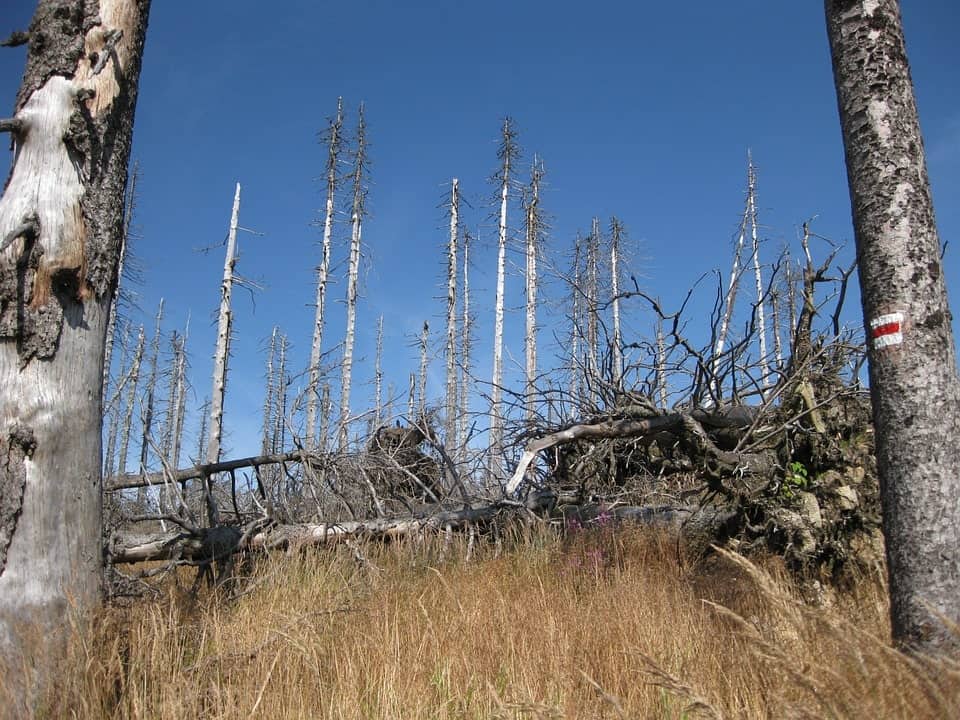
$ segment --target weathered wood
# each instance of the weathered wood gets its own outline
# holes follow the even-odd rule
[[[826,0],[825,9],[844,145],[859,266],[864,325],[867,333],[870,383],[890,583],[892,628],[895,640],[930,651],[960,648],[956,625],[960,620],[960,455],[960,392],[953,331],[922,139],[897,0]]]
[[[516,503],[496,503],[454,511],[443,511],[424,516],[338,522],[271,525],[262,530],[245,534],[233,527],[234,552],[287,549],[292,547],[325,545],[358,536],[384,540],[421,533],[488,523],[498,517],[513,516],[518,517],[531,511],[530,507]],[[575,516],[585,523],[629,522],[651,527],[679,531],[689,527],[695,528],[698,535],[710,535],[706,540],[697,540],[698,549],[703,549],[713,540],[713,531],[731,514],[717,507],[671,506],[623,506],[606,510],[599,506],[571,507],[565,508],[565,517]],[[197,532],[169,533],[156,535],[125,533],[115,535],[107,554],[113,564],[128,564],[147,561],[181,559],[194,561],[210,559],[210,542],[204,538],[210,529]],[[535,503],[534,511],[549,510]]]
[[[31,717],[35,694],[43,689],[69,625],[63,622],[69,608],[79,612],[97,605],[101,592],[101,398],[104,345],[109,306],[116,288],[123,201],[149,0],[40,0],[30,27],[27,62],[13,117],[20,124],[12,168],[0,201],[0,239],[18,233],[0,255],[0,513],[0,662],[10,659],[5,680],[20,704],[4,706],[10,717]],[[29,649],[19,648],[18,627],[26,623],[34,626]],[[34,236],[17,229],[33,214],[37,220]]]
[[[290,462],[318,460],[321,456],[300,450],[283,453],[245,457],[216,463],[201,463],[189,468],[180,469],[169,475],[159,472],[143,474],[124,474],[105,479],[104,486],[105,491],[113,491],[157,485],[161,485],[165,482],[179,482],[211,476],[220,473],[245,468],[255,468],[260,466]]]

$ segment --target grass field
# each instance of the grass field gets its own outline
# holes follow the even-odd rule
[[[891,648],[883,588],[876,578],[865,577],[846,592],[823,590],[817,603],[805,604],[774,560],[755,566],[734,555],[717,556],[694,567],[680,567],[672,541],[645,532],[582,531],[562,540],[540,531],[501,545],[474,549],[469,560],[465,543],[436,540],[301,552],[262,560],[231,602],[211,590],[194,599],[168,579],[164,598],[106,610],[91,623],[77,620],[56,693],[49,698],[43,715],[53,718],[337,718],[960,718],[960,666],[948,660],[910,657]]]

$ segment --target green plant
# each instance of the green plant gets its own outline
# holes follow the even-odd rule
[[[805,465],[801,462],[797,461],[793,461],[788,466],[783,483],[780,489],[781,494],[787,498],[794,498],[796,491],[807,489],[809,481],[808,471]]]

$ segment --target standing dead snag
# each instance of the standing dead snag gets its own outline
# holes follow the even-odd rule
[[[316,307],[309,370],[309,382],[307,390],[307,405],[306,434],[308,447],[313,447],[316,440],[315,436],[317,407],[319,396],[320,363],[326,305],[326,291],[330,271],[334,202],[339,180],[338,165],[342,141],[342,127],[343,121],[342,98],[339,98],[336,119],[330,122],[326,134],[328,145],[328,153],[326,169],[326,199],[323,232],[321,263],[318,268],[317,275]]]
[[[946,625],[960,622],[960,456],[960,392],[951,319],[916,106],[897,0],[825,0],[825,10],[845,151],[859,266],[864,323],[868,335],[870,383],[890,585],[893,636],[898,641],[928,650],[960,647],[960,637]]]
[[[209,433],[205,452],[207,464],[217,463],[220,458],[223,426],[223,417],[232,327],[232,312],[231,303],[236,261],[236,237],[238,228],[241,187],[238,182],[236,186],[227,241],[221,290],[221,299],[218,316],[218,327],[211,395]],[[203,481],[209,522],[212,526],[219,524],[219,515],[213,499],[209,476],[204,476]]]
[[[545,173],[542,160],[535,156],[531,173],[529,195],[525,203],[525,237],[526,261],[525,280],[526,302],[525,353],[525,393],[526,421],[530,426],[535,422],[537,414],[537,402],[535,385],[537,370],[537,296],[538,286],[537,265],[538,255],[542,252],[543,236],[545,231],[543,215],[540,205],[540,184]]]
[[[457,263],[459,230],[459,182],[457,178],[452,178],[449,209],[450,207],[450,230],[448,246],[447,303],[447,331],[445,351],[446,369],[445,430],[445,441],[450,448],[455,447],[455,432],[457,420],[457,391],[456,358],[457,318],[456,312],[458,267]],[[379,428],[380,421],[378,415],[377,425]]]
[[[63,637],[57,632],[40,632],[44,645],[30,647],[39,675],[25,678],[17,638],[20,623],[61,629],[69,601],[82,610],[96,604],[100,598],[101,540],[101,498],[100,437],[104,347],[110,304],[116,288],[124,194],[149,0],[106,0],[82,2],[40,1],[31,24],[26,68],[11,122],[0,123],[12,136],[18,150],[0,204],[0,446],[0,549],[0,660],[11,660],[6,672],[23,705],[11,713],[26,715]]]
[[[364,185],[366,170],[366,130],[363,105],[360,105],[359,111],[353,179],[352,228],[350,245],[346,307],[347,313],[343,355],[338,443],[338,450],[342,452],[346,451],[349,434],[351,381],[352,377],[359,276],[359,268],[361,256],[362,223],[365,212],[366,192]]]
[[[499,466],[503,440],[502,394],[503,386],[503,344],[504,322],[505,266],[507,235],[508,231],[507,218],[509,191],[512,166],[520,154],[516,142],[516,132],[511,118],[507,117],[503,122],[501,143],[497,154],[502,164],[495,178],[499,184],[500,206],[498,229],[498,244],[494,339],[491,402],[490,449],[492,474],[496,475]]]

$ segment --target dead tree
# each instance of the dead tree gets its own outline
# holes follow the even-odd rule
[[[613,379],[614,387],[619,392],[623,390],[623,360],[620,306],[620,266],[624,228],[620,221],[614,216],[610,223],[610,263],[612,327],[613,331],[612,343]]]
[[[525,205],[525,252],[526,265],[525,280],[526,302],[525,353],[525,409],[527,424],[535,423],[537,415],[536,389],[535,385],[537,374],[537,297],[538,287],[537,262],[542,249],[545,226],[540,200],[540,185],[545,174],[543,161],[535,156],[531,173],[530,185]]]
[[[600,352],[599,309],[599,258],[601,241],[599,219],[595,217],[592,221],[591,231],[586,240],[586,264],[584,278],[585,283],[584,292],[586,332],[587,382],[590,389],[590,403],[596,404],[598,397],[597,393],[600,374],[599,356]]]
[[[429,331],[429,324],[425,320],[422,330],[418,345],[420,351],[419,378],[419,391],[418,417],[424,417],[426,412],[427,379],[429,358],[428,353]]]
[[[158,308],[153,339],[152,339],[148,361],[150,365],[150,372],[148,376],[143,403],[141,423],[142,428],[139,465],[140,473],[147,473],[150,444],[152,439],[153,421],[155,410],[156,387],[158,375],[159,354],[164,301],[161,297]],[[145,492],[137,495],[141,507],[145,506],[147,500]]]
[[[359,111],[354,161],[353,182],[353,195],[351,217],[351,238],[349,256],[348,279],[346,298],[346,324],[341,381],[340,415],[338,437],[338,450],[345,453],[348,444],[350,415],[350,401],[358,292],[359,270],[361,255],[362,224],[365,211],[366,195],[365,180],[367,160],[366,153],[366,131],[363,105],[361,104]]]
[[[241,187],[237,182],[228,234],[220,296],[216,350],[215,349],[208,432],[205,455],[207,463],[216,463],[220,459],[223,428],[223,418],[233,317],[231,303],[236,261],[236,237],[238,229]],[[209,477],[204,477],[204,493],[208,517],[211,526],[219,525],[219,513],[215,503]]]
[[[498,245],[494,332],[493,363],[491,386],[491,408],[489,445],[492,471],[496,474],[503,448],[503,420],[501,403],[503,388],[503,351],[506,254],[508,234],[507,214],[512,168],[519,156],[519,151],[516,140],[516,132],[511,117],[504,118],[498,155],[501,165],[495,177],[499,187],[500,205],[498,225]]]
[[[121,420],[124,406],[123,399],[123,391],[130,372],[127,363],[129,355],[131,342],[130,333],[130,327],[128,323],[124,323],[121,339],[121,350],[120,361],[117,373],[118,381],[115,385],[112,396],[105,401],[103,410],[104,422],[108,421],[107,444],[104,452],[103,475],[108,476],[114,474],[118,465],[116,456],[117,444],[120,436]]]
[[[960,390],[950,312],[917,111],[906,53],[899,7],[897,0],[826,0],[825,9],[846,158],[861,283],[864,326],[869,335],[869,369],[889,573],[893,635],[898,642],[928,650],[957,648],[956,624],[960,621],[960,467]]]
[[[470,411],[470,380],[472,356],[472,327],[473,321],[470,311],[469,278],[469,265],[470,235],[466,230],[463,234],[463,250],[462,281],[463,312],[461,325],[459,375],[459,391],[460,411],[457,432],[457,438],[456,447],[460,449],[462,455],[466,454],[467,440],[467,422]]]
[[[451,191],[449,204],[450,224],[447,258],[447,271],[446,334],[445,357],[446,362],[445,435],[446,441],[451,448],[455,445],[457,420],[457,365],[456,361],[457,339],[457,290],[460,199],[458,178],[451,180]]]
[[[29,29],[26,66],[11,118],[0,120],[0,131],[10,133],[16,150],[0,202],[0,414],[4,423],[0,436],[0,579],[0,655],[13,702],[5,708],[12,716],[32,716],[37,691],[45,687],[69,626],[62,622],[70,607],[83,611],[97,604],[101,593],[101,413],[105,340],[111,302],[116,289],[125,188],[149,0],[104,0],[66,4],[52,0],[40,0]],[[15,627],[28,618],[39,625],[25,654]],[[64,479],[63,468],[71,469],[72,481]],[[36,675],[24,676],[32,664]]]
[[[126,259],[131,238],[131,230],[136,204],[136,189],[140,174],[139,163],[134,162],[129,181],[129,186],[125,195],[123,225],[120,241],[118,271],[118,286],[111,303],[107,329],[104,359],[104,397],[105,401],[109,385],[113,346],[115,338],[120,298],[123,291],[121,284],[125,276]]]
[[[760,383],[764,390],[769,386],[769,372],[767,350],[767,335],[765,315],[765,292],[760,260],[760,245],[759,241],[756,199],[756,169],[752,160],[752,154],[748,153],[748,196],[747,205],[751,231],[752,251],[752,261],[754,273],[756,292],[756,331],[758,339]]]
[[[126,471],[127,460],[129,445],[132,429],[134,412],[136,405],[141,365],[145,349],[145,332],[142,324],[139,330],[136,348],[126,383],[128,388],[120,439],[120,446],[117,466],[121,473]]]
[[[375,370],[375,403],[374,426],[377,427],[381,426],[383,415],[383,408],[382,385],[383,379],[382,364],[383,342],[383,313],[378,318],[376,347]]]
[[[324,217],[321,261],[317,271],[316,306],[310,359],[306,414],[306,435],[308,447],[314,445],[319,384],[321,352],[326,308],[326,290],[329,279],[334,213],[334,203],[339,181],[339,156],[343,142],[342,133],[343,117],[342,98],[338,98],[337,116],[329,123],[326,133],[327,151],[326,176],[326,200]]]
[[[209,432],[206,448],[206,461],[212,464],[220,460],[223,425],[224,406],[232,330],[232,310],[231,303],[236,261],[236,240],[239,218],[241,187],[237,182],[227,240],[222,281],[220,291],[220,303],[218,315],[217,341],[214,359],[214,367],[211,396]]]

